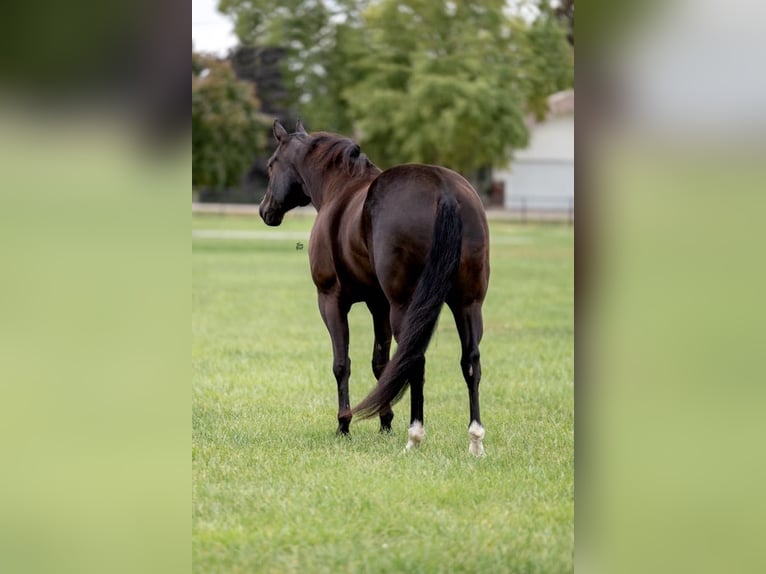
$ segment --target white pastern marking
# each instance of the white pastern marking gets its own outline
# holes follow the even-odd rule
[[[482,442],[485,434],[484,428],[476,421],[472,421],[469,427],[468,432],[470,438],[469,449],[469,453],[478,457],[484,456],[485,454]]]
[[[415,420],[410,427],[408,432],[409,436],[408,442],[405,448],[405,452],[409,452],[413,447],[418,447],[425,437],[425,432],[423,424],[419,421]]]

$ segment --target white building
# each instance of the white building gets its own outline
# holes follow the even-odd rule
[[[514,158],[506,169],[494,170],[493,179],[504,186],[504,207],[520,214],[546,212],[572,215],[574,210],[574,90],[568,90],[551,95],[548,99],[549,112],[545,120],[539,123],[529,119],[530,136],[529,147],[514,151]]]

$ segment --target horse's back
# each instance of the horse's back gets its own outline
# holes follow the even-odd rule
[[[369,250],[380,285],[390,300],[400,304],[407,304],[426,262],[431,245],[435,219],[439,202],[445,195],[456,198],[462,223],[462,242],[461,261],[451,296],[461,302],[482,301],[486,292],[489,272],[488,251],[488,227],[482,202],[470,183],[454,171],[442,167],[419,164],[404,164],[385,171],[370,186],[364,207]]]

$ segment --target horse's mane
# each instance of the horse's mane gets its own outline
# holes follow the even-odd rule
[[[318,132],[312,134],[307,155],[319,164],[326,170],[340,170],[345,174],[351,177],[364,176],[370,169],[377,170],[377,168],[361,150],[358,144],[347,138],[326,132]]]

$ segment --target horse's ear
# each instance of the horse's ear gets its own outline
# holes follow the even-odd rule
[[[296,125],[296,130],[295,130],[298,135],[308,135],[300,119],[298,119]]]
[[[288,136],[288,132],[286,130],[279,121],[278,119],[275,119],[273,125],[273,130],[274,136],[277,142],[281,142],[285,138]]]

